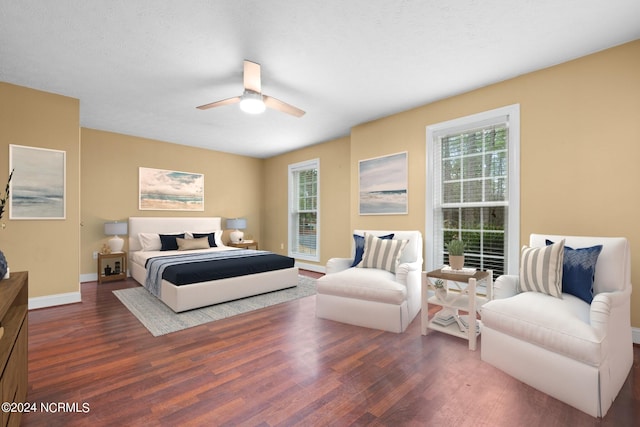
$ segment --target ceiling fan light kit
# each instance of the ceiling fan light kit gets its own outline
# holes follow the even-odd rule
[[[261,65],[245,59],[243,76],[244,84],[244,92],[242,96],[238,96],[195,107],[202,110],[231,104],[240,103],[240,109],[245,112],[252,114],[259,114],[265,111],[267,107],[298,117],[304,116],[305,111],[272,97],[262,94],[261,87]]]
[[[261,94],[251,91],[245,90],[240,102],[240,109],[245,112],[251,114],[259,114],[265,111],[266,107]]]

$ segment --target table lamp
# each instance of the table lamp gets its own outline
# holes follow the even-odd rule
[[[112,253],[116,253],[121,252],[124,244],[124,240],[117,235],[126,235],[128,230],[128,224],[125,222],[116,222],[106,222],[104,225],[104,231],[105,235],[110,235],[114,236],[107,242],[110,248]]]
[[[227,219],[226,223],[228,229],[235,229],[230,234],[231,242],[235,243],[239,243],[243,241],[244,234],[241,230],[246,229],[246,219],[242,218],[235,218],[233,219]]]

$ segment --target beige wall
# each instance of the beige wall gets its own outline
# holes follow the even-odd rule
[[[96,261],[92,259],[92,252],[99,250],[110,238],[104,235],[104,221],[125,221],[131,216],[201,216],[246,217],[248,226],[245,232],[245,238],[253,237],[259,240],[262,232],[261,221],[262,192],[261,183],[263,173],[261,160],[213,151],[91,129],[81,128],[82,161],[81,188],[82,205],[81,214],[83,227],[81,234],[81,274],[96,273]],[[138,206],[138,167],[143,167],[201,173],[205,175],[205,212],[158,211],[139,211]],[[125,238],[125,251],[127,246]]]
[[[527,243],[529,234],[535,232],[580,235],[625,236],[630,240],[632,252],[632,282],[640,287],[640,229],[636,224],[640,214],[640,198],[635,196],[640,177],[640,169],[637,165],[640,153],[640,40],[546,69],[355,127],[350,136],[349,207],[350,224],[332,224],[336,232],[330,236],[336,243],[331,250],[338,256],[349,252],[350,239],[338,236],[339,230],[359,228],[372,229],[425,229],[426,127],[432,124],[516,103],[521,105],[521,244]],[[409,214],[392,216],[358,216],[358,161],[407,150],[409,154]],[[283,177],[268,188],[268,197],[280,201],[286,197],[286,182]],[[632,294],[632,325],[640,328],[640,291]],[[322,194],[340,194],[343,201],[346,182],[339,181],[333,188],[322,187]],[[285,214],[268,219],[269,228],[286,229]],[[283,165],[298,157],[296,152],[267,161],[272,165]],[[327,149],[333,148],[336,152],[324,154],[332,161],[343,156],[342,147],[327,145]],[[325,245],[322,258],[334,256]],[[329,204],[321,199],[323,216]],[[324,177],[328,161],[320,165]]]
[[[79,293],[79,242],[80,236],[79,223],[80,199],[79,184],[80,167],[79,136],[79,100],[0,82],[0,185],[3,192],[8,177],[10,144],[66,151],[66,220],[9,220],[9,212],[5,211],[2,220],[6,225],[6,229],[0,231],[0,248],[5,254],[11,271],[29,271],[29,296],[33,298],[47,295]]]
[[[263,188],[265,196],[263,208],[263,216],[265,248],[281,254],[288,254],[288,165],[317,158],[320,162],[320,263],[309,263],[324,266],[329,258],[337,256],[348,256],[350,249],[349,213],[350,195],[349,191],[350,161],[350,151],[349,138],[344,137],[268,159],[264,161],[264,181]]]

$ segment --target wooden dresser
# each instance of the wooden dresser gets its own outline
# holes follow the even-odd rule
[[[28,382],[27,378],[28,372],[28,315],[28,272],[12,272],[9,279],[0,280],[0,325],[2,336],[0,340],[0,402],[18,403],[26,401]],[[21,411],[10,412],[0,411],[1,426],[20,426]]]

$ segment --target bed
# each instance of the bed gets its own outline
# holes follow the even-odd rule
[[[180,312],[232,300],[297,286],[298,282],[298,270],[290,258],[262,251],[251,251],[225,246],[222,239],[221,217],[129,217],[129,265],[131,276],[139,283],[148,289],[175,312]],[[240,274],[230,277],[199,281],[195,283],[178,285],[165,278],[159,279],[155,285],[158,289],[150,289],[146,265],[149,265],[149,259],[157,259],[161,257],[179,257],[187,252],[194,254],[211,252],[221,256],[227,254],[236,258],[243,258],[245,263]],[[182,234],[186,232],[185,239],[201,236],[213,233],[207,238],[214,239],[216,247],[208,249],[197,249],[186,251],[158,251],[151,242],[154,238],[159,240],[158,235]],[[285,267],[281,264],[276,270],[253,272],[257,263],[252,257],[256,256],[261,259],[267,255],[291,260],[290,267]],[[184,265],[192,262],[183,261]]]

